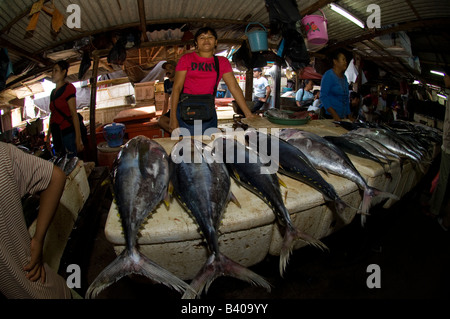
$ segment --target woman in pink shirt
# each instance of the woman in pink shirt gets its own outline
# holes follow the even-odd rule
[[[213,94],[220,79],[223,78],[228,88],[246,117],[254,117],[247,106],[243,93],[234,76],[230,62],[225,57],[217,56],[219,63],[219,77],[217,82],[217,75],[214,63],[214,52],[217,46],[217,34],[213,28],[205,27],[198,30],[194,37],[194,43],[196,47],[196,51],[182,56],[177,64],[171,98],[170,128],[173,130],[179,127],[188,129],[191,135],[194,135],[194,125],[191,123],[187,123],[181,119],[180,109],[178,107],[179,100],[181,92],[188,94],[202,95],[203,94]],[[215,111],[213,118],[207,121],[202,121],[201,133],[210,128],[217,128],[217,114]]]

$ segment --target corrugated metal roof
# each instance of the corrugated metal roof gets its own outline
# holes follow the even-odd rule
[[[44,1],[48,5],[53,3],[66,18],[72,13],[66,11],[69,5],[74,4],[80,7],[81,29],[70,29],[65,22],[57,36],[51,32],[51,18],[48,14],[41,12],[36,29],[32,34],[25,31],[30,20],[28,14],[31,7],[36,0],[5,0],[0,3],[0,47],[8,47],[10,58],[13,64],[23,69],[32,64],[36,70],[40,66],[51,63],[45,59],[53,52],[74,48],[74,41],[86,37],[111,31],[140,26],[138,0],[74,0]],[[162,1],[144,0],[147,29],[168,28],[171,24],[178,23],[177,27],[187,23],[192,31],[204,24],[210,25],[216,29],[220,39],[245,39],[245,27],[249,21],[258,21],[269,27],[269,15],[264,0],[227,0],[166,0]],[[448,24],[433,24],[434,19],[450,18],[450,7],[448,1],[428,0],[407,0],[403,1],[379,0],[375,3],[380,7],[382,27],[398,24],[407,24],[424,21],[423,25],[415,25],[406,30],[412,41],[413,54],[438,65],[443,64],[450,65],[449,42],[447,30]],[[347,49],[359,49],[360,54],[367,43],[361,37],[378,31],[362,29],[333,11],[327,5],[332,1],[314,0],[296,0],[300,13],[311,7],[321,7],[328,21],[329,48],[338,43],[344,43]],[[367,11],[367,6],[375,2],[372,0],[343,0],[335,2],[355,15],[365,22],[371,13]],[[395,65],[400,63],[390,56],[390,60]],[[321,14],[318,9],[308,14]],[[327,52],[328,46],[318,52]],[[429,45],[434,42],[436,47]]]

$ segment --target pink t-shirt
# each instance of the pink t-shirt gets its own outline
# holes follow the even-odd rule
[[[184,54],[180,59],[176,67],[176,71],[187,71],[187,72],[184,84],[183,93],[192,94],[213,94],[215,88],[217,75],[214,66],[214,57],[208,58],[201,57],[195,52]],[[219,67],[219,82],[224,73],[232,72],[232,68],[230,62],[224,57],[218,55]]]

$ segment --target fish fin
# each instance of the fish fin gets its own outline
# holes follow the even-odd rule
[[[172,198],[173,195],[174,187],[171,181],[170,180],[167,191],[168,193]]]
[[[372,187],[368,187],[368,188],[364,190],[363,199],[361,205],[361,213],[366,215],[370,212],[369,211],[371,204],[371,202],[374,197],[378,197],[389,198],[397,200],[399,199],[399,197],[393,194],[386,192],[384,192]]]
[[[167,209],[169,209],[170,205],[171,197],[169,194],[169,192],[166,192],[166,194],[163,200],[164,203]]]
[[[240,177],[237,171],[236,171],[234,167],[232,169],[232,173],[236,179],[236,180],[240,182]]]
[[[238,200],[232,192],[230,192],[230,199],[234,204],[240,208],[241,208],[241,205]]]
[[[286,227],[286,228],[280,253],[280,259],[279,268],[281,277],[283,277],[284,272],[288,263],[290,255],[292,252],[295,241],[299,239],[303,240],[309,244],[313,246],[322,250],[322,251],[329,250],[328,247],[319,240],[307,234],[292,226],[290,227]]]
[[[162,267],[156,264],[136,250],[133,253],[126,248],[122,253],[101,272],[91,284],[88,289],[85,296],[86,299],[95,298],[100,292],[126,275],[135,274],[143,275],[155,282],[163,284],[182,293],[191,289],[189,285]]]
[[[203,291],[207,292],[210,286],[215,279],[221,276],[230,276],[250,283],[256,286],[264,287],[269,293],[271,289],[271,285],[263,278],[257,274],[243,266],[235,262],[224,255],[219,253],[220,254],[212,254],[207,260],[200,271],[198,272],[196,276],[191,282],[190,286],[192,289],[186,291],[182,297],[182,299],[193,299],[197,296],[199,298]]]
[[[287,187],[284,181],[279,177],[278,178],[279,184],[284,187],[287,188]]]
[[[286,190],[285,195],[284,201],[286,204],[287,200],[288,190]]]

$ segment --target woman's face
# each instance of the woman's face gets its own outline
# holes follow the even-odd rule
[[[197,42],[197,46],[199,51],[213,51],[217,45],[217,39],[209,32],[207,32],[199,35],[196,40]]]
[[[335,67],[339,70],[343,72],[344,71],[347,69],[347,63],[346,58],[344,54],[340,53],[337,58],[338,59],[333,59],[333,63]]]
[[[314,85],[315,84],[311,81],[309,81],[308,84],[307,83],[305,87],[306,91],[311,91],[313,89]]]
[[[57,64],[53,66],[52,73],[52,81],[55,83],[59,81],[64,80],[66,73],[66,71],[65,70],[61,70],[60,66]]]

